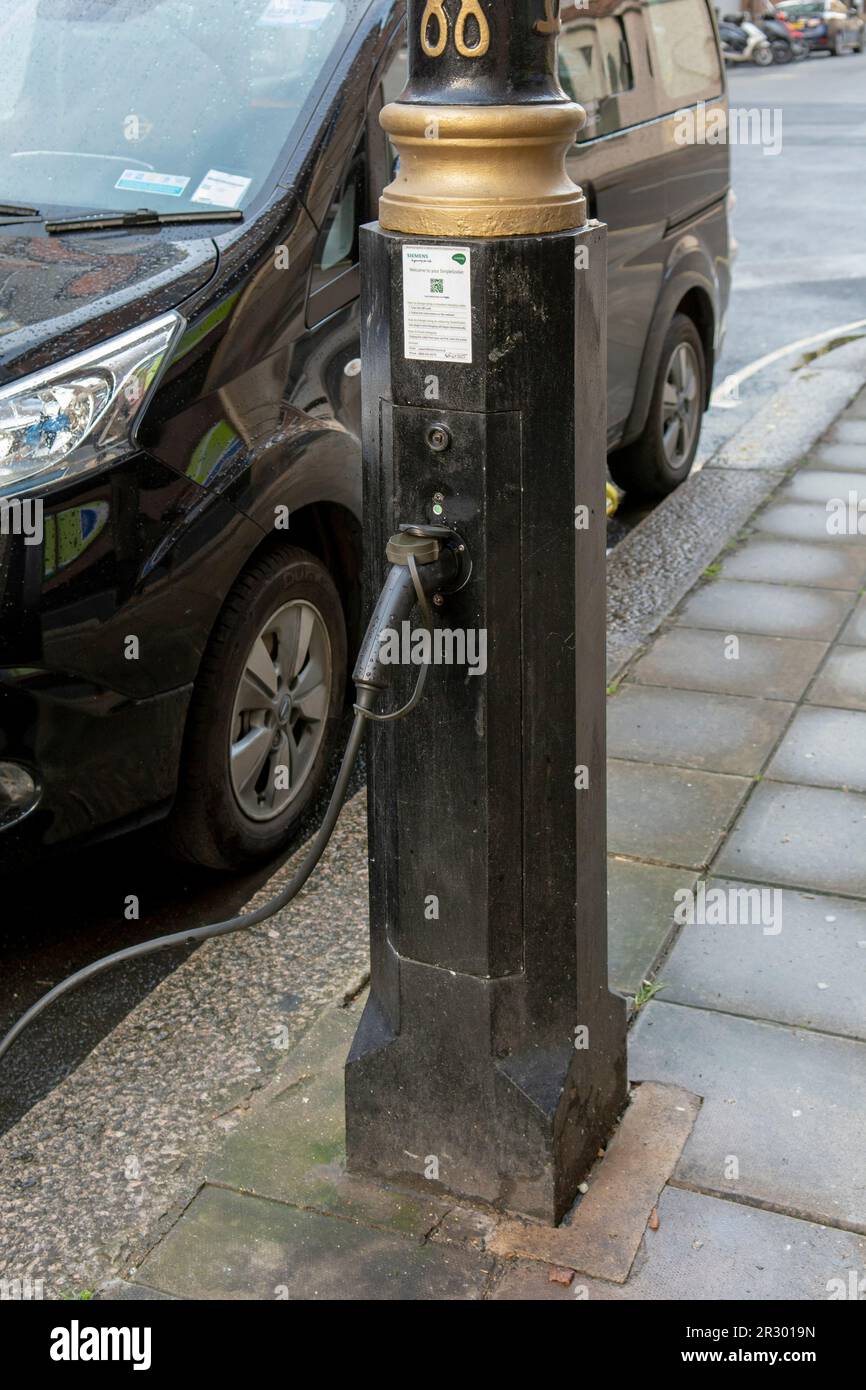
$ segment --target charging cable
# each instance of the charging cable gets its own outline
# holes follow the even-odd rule
[[[116,965],[181,944],[194,944],[256,925],[276,914],[293,900],[312,874],[330,839],[339,816],[368,720],[390,721],[403,718],[416,707],[424,687],[429,665],[422,663],[412,697],[401,708],[377,715],[372,707],[390,683],[391,670],[382,662],[382,633],[408,618],[417,602],[432,643],[433,620],[428,597],[466,568],[465,547],[457,534],[444,526],[406,525],[387,542],[386,557],[392,562],[358,655],[353,675],[357,691],[354,718],[340,768],[322,823],[296,871],[282,890],[255,910],[223,921],[165,935],[112,953],[71,974],[45,994],[26,1011],[0,1041],[0,1060],[28,1025],[59,998]]]

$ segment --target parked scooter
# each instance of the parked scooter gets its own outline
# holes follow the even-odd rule
[[[772,65],[774,61],[773,49],[770,42],[755,24],[739,16],[726,16],[719,26],[719,30],[723,55],[727,63],[753,63],[758,66],[765,67]]]
[[[793,37],[783,22],[771,16],[765,16],[754,22],[770,43],[773,55],[773,63],[782,64],[803,60],[809,56],[809,48],[805,40]]]

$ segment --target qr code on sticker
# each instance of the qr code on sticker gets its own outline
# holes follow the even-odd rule
[[[431,278],[430,283],[430,293],[444,293],[444,278]]]

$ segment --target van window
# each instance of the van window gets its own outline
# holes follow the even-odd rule
[[[679,103],[719,94],[722,85],[716,37],[705,0],[649,0],[648,11],[655,47],[655,69],[667,97]]]
[[[209,206],[245,209],[274,174],[319,82],[345,44],[357,17],[345,0],[145,0],[0,0],[0,200],[40,206],[121,211],[142,206],[173,210],[203,210]]]
[[[616,131],[624,126],[617,97],[634,89],[632,60],[623,20],[613,16],[590,18],[585,13],[572,20],[564,18],[559,47],[559,79],[567,95],[587,110],[587,124],[576,138],[580,141]]]
[[[348,162],[349,166],[335,190],[318,238],[310,280],[310,302],[317,310],[316,321],[343,302],[347,285],[352,297],[357,291],[347,277],[350,270],[356,270],[359,262],[359,229],[361,222],[367,222],[367,163],[363,139]],[[323,295],[330,285],[336,293]]]

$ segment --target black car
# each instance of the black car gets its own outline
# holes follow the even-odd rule
[[[4,82],[0,110],[0,855],[7,862],[27,852],[163,818],[176,851],[201,864],[231,868],[278,850],[319,786],[332,751],[346,696],[348,660],[358,639],[362,535],[357,233],[394,169],[377,113],[403,86],[402,3],[374,0],[31,0],[0,27]],[[725,84],[714,21],[705,0],[599,4],[562,10],[561,75],[566,92],[587,107],[588,119],[568,162],[595,215],[609,224],[609,464],[620,485],[659,495],[680,483],[691,466],[723,331],[729,280],[727,145],[704,138],[708,116],[725,108]]]

